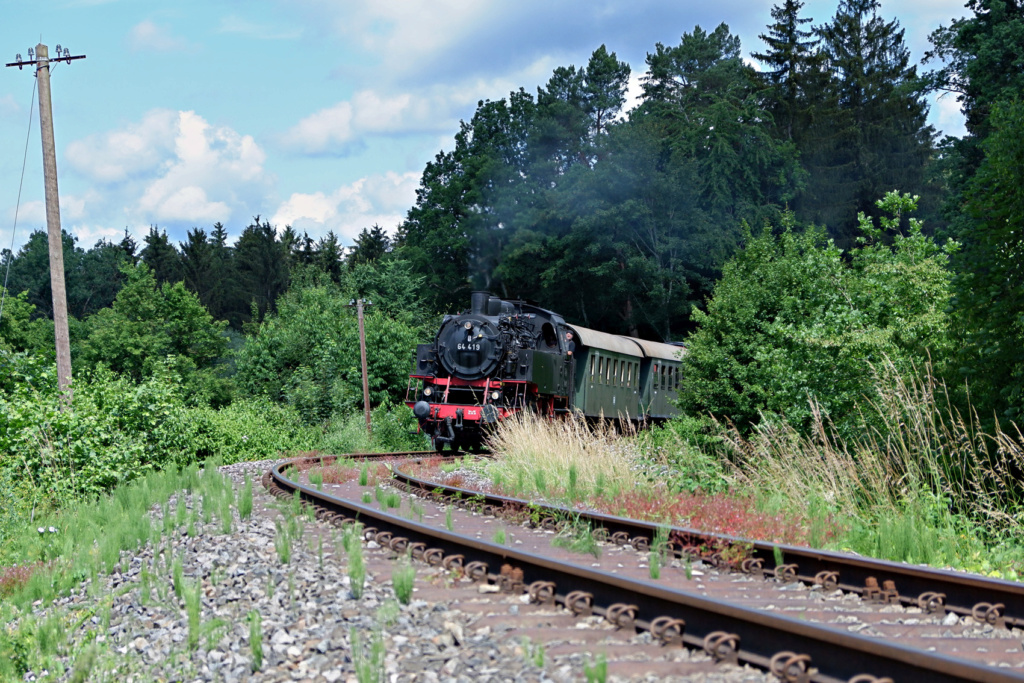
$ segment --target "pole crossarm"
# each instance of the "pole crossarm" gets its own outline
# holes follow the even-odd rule
[[[67,56],[55,57],[51,59],[46,59],[20,60],[10,63],[5,64],[6,67],[17,67],[21,69],[25,66],[39,65],[44,63],[65,62],[70,64],[72,60],[77,60],[86,58],[86,55],[76,55],[72,56]]]

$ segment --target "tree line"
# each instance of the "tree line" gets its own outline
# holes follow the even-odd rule
[[[795,357],[783,362],[772,345],[795,328],[770,310],[836,315],[800,342],[801,353],[819,353],[805,366],[835,367],[837,322],[890,340],[856,356],[869,363],[896,349],[931,358],[951,388],[961,387],[981,412],[1019,420],[1024,410],[1024,329],[1019,251],[1024,210],[1024,110],[1021,105],[1024,13],[1020,0],[969,0],[970,15],[934,31],[925,73],[911,63],[899,21],[883,17],[876,0],[841,0],[833,16],[818,26],[799,0],[785,0],[773,8],[755,70],[744,58],[740,41],[725,25],[683,33],[677,45],[656,44],[648,54],[639,105],[625,110],[630,68],[603,45],[581,66],[560,66],[534,94],[521,88],[498,100],[482,101],[456,134],[454,146],[426,164],[414,204],[392,238],[381,226],[367,227],[348,250],[332,232],[317,241],[255,217],[232,245],[224,225],[193,229],[178,246],[154,226],[139,246],[129,237],[82,250],[64,236],[70,312],[83,320],[112,305],[127,276],[124,264],[145,263],[157,284],[181,282],[213,317],[237,332],[275,315],[277,301],[289,288],[332,285],[345,292],[386,291],[419,325],[432,315],[464,307],[473,288],[529,299],[563,313],[572,322],[615,333],[672,341],[715,327],[714,315],[750,301],[831,287],[827,273],[841,279],[851,310],[774,304],[748,317],[759,343],[729,361],[740,377],[755,367],[800,367]],[[44,234],[36,232],[17,254],[4,253],[11,266],[10,288],[45,318],[50,310]],[[967,117],[967,136],[941,139],[927,121],[926,94],[937,91],[953,93]],[[723,283],[723,273],[760,273],[783,262],[792,271],[821,266],[822,271],[792,287]],[[909,282],[927,282],[937,300],[910,305],[918,319],[898,315],[890,294]],[[743,383],[714,390],[694,410],[733,411],[739,404],[722,399]],[[769,406],[750,383],[741,408],[750,420]],[[690,369],[695,381],[724,382],[720,362]],[[788,397],[829,389],[826,381],[785,387]],[[317,411],[325,410],[328,387],[320,387]],[[715,334],[743,334],[723,321]],[[941,271],[950,277],[946,285],[930,279]],[[858,279],[840,273],[860,268]]]
[[[145,263],[158,284],[182,282],[216,320],[226,321],[231,329],[241,332],[245,324],[262,319],[302,269],[314,268],[328,275],[335,283],[340,282],[343,271],[381,258],[393,248],[387,232],[378,225],[363,230],[352,247],[343,247],[339,237],[331,232],[317,241],[288,227],[280,232],[257,215],[231,245],[227,229],[218,221],[209,232],[197,227],[188,231],[186,241],[174,245],[164,230],[152,225],[140,246],[127,230],[121,242],[101,240],[87,251],[68,232],[62,233],[69,315],[81,320],[111,306],[127,279],[123,266]],[[4,249],[0,265],[6,272],[9,263],[8,290],[12,293],[25,293],[24,300],[35,307],[34,316],[52,318],[52,299],[49,274],[47,236],[44,230],[35,230],[16,254]]]

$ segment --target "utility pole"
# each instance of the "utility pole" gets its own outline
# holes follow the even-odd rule
[[[372,437],[372,428],[368,384],[368,375],[364,323],[364,302],[367,307],[373,304],[371,302],[358,299],[353,302],[350,301],[349,307],[355,305],[357,313],[361,359],[362,379],[364,402],[364,410],[367,434]]]
[[[50,61],[47,46],[41,43],[36,46],[34,55],[30,47],[28,61],[23,61],[18,53],[15,63],[7,63],[7,67],[17,66],[21,70],[24,65],[35,65],[39,99],[40,128],[42,144],[47,225],[52,299],[53,305],[58,382],[63,404],[69,407],[72,397],[70,385],[72,379],[63,256],[63,251],[51,102],[50,79]],[[69,51],[57,45],[54,62],[65,61],[70,64],[71,60],[84,59],[85,55],[71,56]]]

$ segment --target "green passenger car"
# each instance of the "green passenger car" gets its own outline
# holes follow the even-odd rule
[[[600,332],[577,326],[571,328],[579,342],[575,354],[575,379],[572,405],[589,417],[596,418],[601,417],[627,419],[634,421],[664,420],[678,412],[674,400],[679,384],[680,357],[685,350],[681,347]]]

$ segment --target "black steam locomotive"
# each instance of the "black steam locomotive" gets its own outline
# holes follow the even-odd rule
[[[677,412],[672,398],[678,388],[681,346],[608,334],[565,323],[560,315],[525,302],[503,300],[484,292],[472,292],[470,310],[445,317],[433,343],[418,345],[406,401],[437,450],[479,449],[488,426],[526,409],[551,418],[574,410],[593,418],[606,416],[637,421],[660,421]]]

